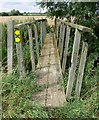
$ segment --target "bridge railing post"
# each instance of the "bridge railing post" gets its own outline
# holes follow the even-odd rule
[[[62,39],[60,49],[60,60],[62,61],[63,49],[64,45],[63,47],[64,43],[64,39],[66,26],[63,24],[63,28],[62,35]]]
[[[65,43],[64,47],[65,45],[64,51],[63,58],[62,67],[62,71],[64,75],[65,72],[66,64],[68,51],[69,42],[70,38],[70,33],[71,29],[67,24],[66,30],[66,34]]]
[[[43,25],[41,20],[40,22],[41,26],[40,33],[41,37],[40,35],[41,41],[41,48],[43,45],[43,36],[42,38],[43,34],[43,26],[42,28]]]
[[[71,61],[71,66],[69,70],[69,73],[67,86],[66,95],[66,99],[70,98],[71,96],[71,94],[73,86],[74,81],[75,77],[74,79],[75,75],[75,74],[77,62],[78,55],[80,43],[81,35],[80,31],[77,29],[76,28],[75,33],[74,41],[72,54]]]
[[[14,21],[12,20],[10,20],[7,25],[7,61],[8,73],[9,75],[12,71],[13,67],[13,47],[14,33]]]
[[[2,36],[3,33],[2,24],[0,24],[0,72],[2,72],[2,43],[3,41],[2,42],[3,38],[3,34]]]
[[[62,40],[62,32],[63,26],[61,22],[60,26],[60,30],[59,34],[60,32],[59,36],[59,40],[58,44],[59,54],[60,52],[60,48]]]
[[[83,76],[84,75],[84,71],[86,60],[88,48],[88,44],[85,42],[83,42],[82,50],[81,55],[79,67],[77,79],[76,86],[76,98],[79,98],[80,96],[81,89]]]
[[[21,31],[21,27],[19,27],[19,28],[15,29],[15,31],[16,33],[19,33],[17,37],[15,36],[16,38],[15,38],[15,41],[16,41],[17,60],[18,59],[18,69],[19,69],[19,72],[21,77],[24,77],[25,76],[25,66],[24,67],[23,50],[22,50],[22,31]],[[17,32],[16,32],[17,31]]]
[[[37,59],[39,59],[39,46],[38,37],[38,33],[36,24],[35,22],[34,27],[35,37],[36,45],[36,49]]]
[[[35,69],[35,62],[34,53],[33,44],[32,31],[32,26],[30,25],[28,25],[28,31],[29,37],[29,41],[30,53],[31,60],[32,70],[34,73]]]

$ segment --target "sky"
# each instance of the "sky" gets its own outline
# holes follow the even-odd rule
[[[21,12],[42,12],[42,13],[46,11],[46,9],[44,9],[44,10],[39,7],[36,3],[37,2],[42,0],[0,0],[0,12],[9,12],[13,9],[18,10]],[[60,2],[65,1],[69,1],[67,0],[54,0],[54,2],[57,1],[62,1]],[[85,2],[91,1],[89,0],[79,0],[84,2],[87,1]],[[91,0],[92,1],[94,2],[97,1],[99,0]],[[50,0],[46,0],[44,1],[48,1]]]
[[[18,10],[21,12],[42,12],[42,13],[46,11],[46,9],[44,9],[44,10],[39,7],[36,3],[37,0],[0,0],[0,12],[9,12],[13,9]]]

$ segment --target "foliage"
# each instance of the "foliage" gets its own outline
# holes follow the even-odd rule
[[[34,118],[38,117],[40,118],[47,117],[47,115],[45,111],[41,108],[39,104],[34,103],[32,100],[32,94],[40,91],[41,89],[42,91],[42,87],[41,86],[37,86],[36,81],[36,79],[35,74],[31,73],[27,74],[25,78],[19,78],[19,76],[16,72],[16,70],[14,70],[12,75],[6,75],[4,74],[2,78],[2,96],[3,112],[3,118]]]

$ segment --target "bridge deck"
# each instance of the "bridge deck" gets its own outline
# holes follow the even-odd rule
[[[40,92],[34,95],[33,96],[33,100],[36,101],[40,102],[41,104],[42,105],[46,107],[56,107],[63,106],[63,105],[65,101],[65,95],[64,91],[59,82],[59,80],[63,79],[62,78],[62,75],[61,70],[59,56],[58,51],[56,46],[56,42],[54,38],[55,38],[53,34],[51,33],[49,34],[47,34],[44,44],[39,61],[37,67],[37,74],[38,84],[40,85],[44,85],[44,89]]]

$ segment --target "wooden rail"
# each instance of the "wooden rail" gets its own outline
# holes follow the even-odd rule
[[[20,76],[22,76],[22,78],[25,74],[25,68],[24,61],[25,61],[23,57],[23,52],[22,37],[22,27],[26,26],[28,30],[29,42],[30,58],[31,59],[32,71],[34,71],[36,66],[34,54],[34,50],[33,46],[34,44],[34,40],[35,38],[36,48],[36,53],[37,59],[39,59],[40,51],[40,44],[38,40],[38,36],[40,35],[42,36],[41,41],[42,45],[41,43],[41,49],[43,45],[43,44],[46,34],[46,24],[47,20],[46,19],[42,19],[36,20],[34,18],[32,22],[28,22],[15,25],[14,26],[14,21],[10,20],[7,25],[7,32],[8,30],[7,35],[7,59],[8,73],[11,73],[13,69],[13,43],[16,42],[16,49],[17,55],[18,65]],[[42,29],[40,30],[40,34],[39,35],[38,28]],[[33,33],[34,31],[34,35],[33,37]],[[41,24],[38,24],[39,23]]]
[[[75,78],[76,71],[77,67],[78,56],[80,45],[81,43],[82,45],[81,39],[81,35],[84,33],[88,32],[92,33],[92,30],[90,28],[83,26],[67,22],[64,22],[66,21],[60,19],[56,19],[56,31],[57,45],[59,49],[61,64],[63,74],[65,73],[66,69],[67,58],[68,54],[68,50],[70,41],[70,36],[71,38],[70,34],[72,29],[75,29],[74,40],[74,42],[72,47],[71,62],[70,60],[71,64],[69,68],[69,70],[68,81],[66,91],[66,99],[69,99],[71,96],[72,91]],[[85,42],[83,42],[83,46],[82,49],[80,62],[79,67],[77,79],[76,86],[76,97],[79,98],[80,96],[80,94],[82,82],[84,71],[84,70],[86,59],[88,48],[88,44]]]

